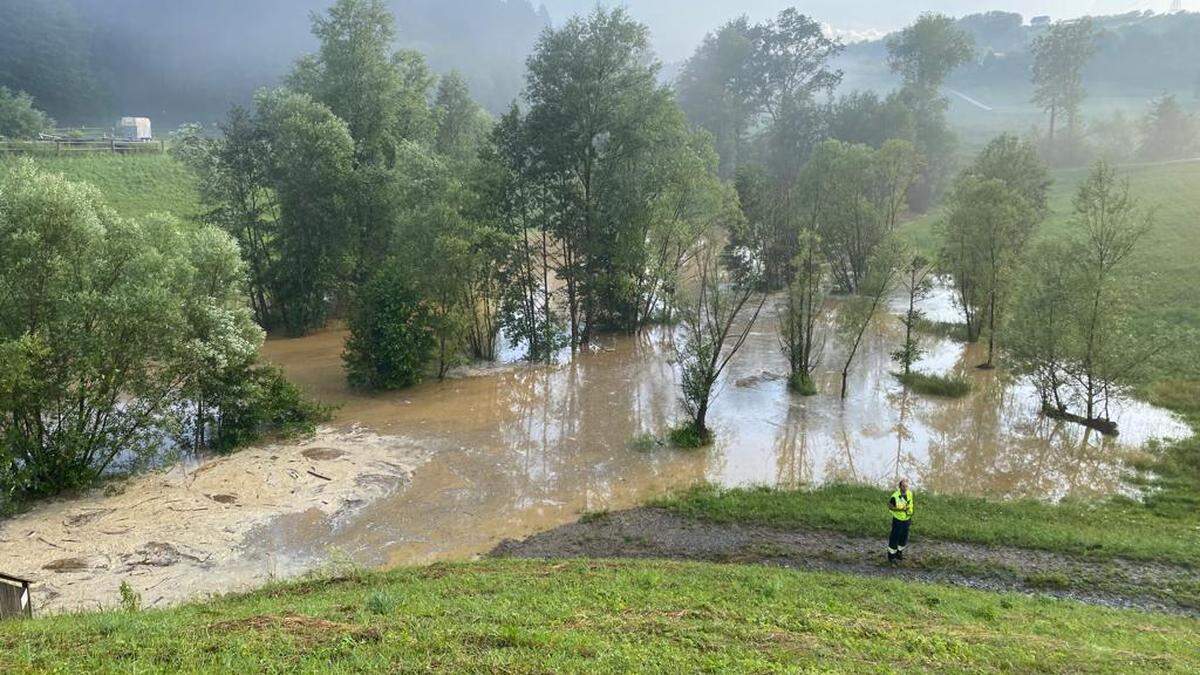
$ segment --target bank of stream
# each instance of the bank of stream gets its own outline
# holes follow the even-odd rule
[[[908,393],[893,377],[890,356],[901,339],[895,316],[880,317],[868,335],[851,374],[849,398],[838,400],[841,351],[831,335],[816,379],[822,394],[805,399],[788,393],[774,319],[768,312],[734,362],[713,409],[714,447],[701,451],[680,451],[646,441],[678,422],[678,384],[669,329],[599,339],[589,351],[548,366],[507,362],[395,393],[367,395],[347,389],[340,359],[345,333],[334,329],[301,339],[268,341],[263,355],[319,400],[339,406],[331,426],[304,443],[270,446],[129,479],[118,494],[97,494],[45,504],[0,524],[0,569],[36,578],[43,606],[53,610],[115,604],[119,582],[127,579],[149,604],[251,586],[345,557],[367,566],[414,564],[485,554],[506,539],[521,538],[572,522],[582,513],[635,507],[669,491],[707,482],[724,485],[814,486],[836,481],[887,484],[903,473],[923,490],[1004,498],[1085,498],[1120,491],[1124,462],[1150,439],[1184,437],[1191,430],[1169,412],[1129,400],[1115,407],[1121,434],[1117,438],[1042,417],[1033,389],[1003,371],[977,371],[980,348],[940,337],[924,337],[927,353],[917,368],[934,373],[958,372],[974,381],[974,391],[963,399],[937,399]],[[940,292],[925,307],[933,320],[953,318],[948,295]]]

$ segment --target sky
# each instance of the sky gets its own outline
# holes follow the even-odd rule
[[[847,40],[864,37],[875,37],[902,27],[927,10],[957,16],[999,9],[1020,13],[1026,17],[1049,15],[1053,18],[1071,18],[1087,14],[1116,14],[1134,10],[1168,11],[1172,0],[821,0],[603,0],[604,5],[625,5],[634,17],[650,26],[654,36],[655,46],[662,60],[669,62],[685,59],[706,33],[728,20],[743,13],[758,21],[791,6],[829,26],[833,32]],[[577,12],[591,10],[597,0],[542,0],[556,21]],[[1184,9],[1200,10],[1200,0],[1183,0]]]

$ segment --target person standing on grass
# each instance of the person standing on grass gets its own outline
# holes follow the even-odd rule
[[[891,496],[888,502],[888,509],[892,516],[892,525],[888,545],[888,562],[902,561],[904,550],[908,543],[909,531],[914,511],[914,504],[913,493],[909,490],[907,478],[899,480],[898,488]]]

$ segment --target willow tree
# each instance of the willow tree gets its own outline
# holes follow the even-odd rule
[[[1044,109],[1049,116],[1048,138],[1051,148],[1055,149],[1056,135],[1059,119],[1065,116],[1072,139],[1076,139],[1079,131],[1079,108],[1085,96],[1082,80],[1082,71],[1096,51],[1095,38],[1095,28],[1091,18],[1084,17],[1076,20],[1057,22],[1034,40],[1031,49],[1034,59],[1032,74],[1034,88],[1033,101]]]
[[[142,460],[159,448],[165,435],[180,428],[180,412],[206,396],[224,373],[252,362],[263,339],[240,292],[244,269],[232,238],[212,226],[185,226],[169,218],[123,219],[108,208],[95,188],[43,172],[27,161],[0,176],[0,361],[0,475],[16,474],[16,493],[45,494],[89,485],[122,456]]]
[[[672,437],[679,445],[704,445],[712,439],[708,424],[708,414],[720,380],[732,360],[748,339],[767,299],[767,295],[759,291],[755,283],[739,283],[722,268],[717,246],[711,244],[701,249],[694,263],[695,277],[689,297],[682,306],[683,334],[677,345],[677,358],[681,374],[681,404],[688,417],[687,424],[673,432]]]

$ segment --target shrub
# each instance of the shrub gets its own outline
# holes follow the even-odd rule
[[[211,408],[214,412],[213,429],[209,447],[219,452],[226,452],[269,438],[289,438],[313,433],[317,424],[329,420],[330,408],[311,401],[292,383],[285,378],[281,370],[273,366],[253,365],[247,367],[234,369],[224,378],[218,394],[211,402]]]
[[[360,289],[349,322],[351,337],[347,342],[343,358],[350,384],[355,387],[376,390],[398,389],[414,385],[422,379],[436,348],[433,326],[434,320],[432,313],[406,272],[395,264],[390,264]]]
[[[789,389],[793,392],[802,396],[813,396],[817,395],[818,391],[815,383],[810,376],[803,374],[796,374],[789,377],[788,382]]]
[[[677,448],[686,449],[695,449],[707,446],[712,442],[712,436],[710,432],[701,430],[693,423],[688,422],[669,431],[669,439],[672,445]]]
[[[53,121],[44,113],[34,107],[32,98],[23,92],[14,92],[0,85],[0,138],[4,138],[24,140],[36,139],[40,133],[53,126]]]
[[[897,378],[914,392],[926,395],[953,398],[960,398],[969,394],[973,386],[971,380],[961,375],[942,376],[911,372],[907,375],[897,374]]]

